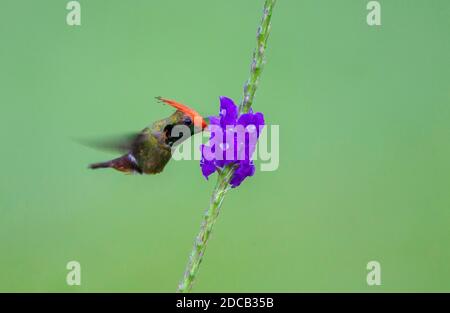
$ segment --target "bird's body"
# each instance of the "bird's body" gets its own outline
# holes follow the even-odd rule
[[[139,133],[124,141],[115,144],[115,147],[126,153],[120,157],[109,161],[91,164],[90,168],[94,169],[103,168],[113,168],[121,172],[147,174],[156,174],[162,172],[172,155],[172,147],[196,133],[201,131],[206,127],[206,123],[198,113],[188,107],[171,100],[159,98],[159,100],[178,109],[169,117],[155,122],[150,126],[145,128]],[[178,132],[173,132],[173,128],[177,126],[184,126],[186,131],[181,134]]]

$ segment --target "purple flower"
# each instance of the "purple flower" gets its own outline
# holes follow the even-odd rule
[[[211,134],[208,144],[201,146],[202,158],[200,162],[202,173],[206,179],[218,169],[222,169],[225,165],[234,164],[236,169],[230,182],[233,188],[239,186],[246,177],[253,176],[255,172],[255,167],[251,159],[256,147],[257,141],[264,126],[264,115],[261,113],[255,113],[251,112],[238,115],[238,108],[234,103],[232,99],[225,97],[220,97],[220,109],[219,116],[211,116],[209,127]]]

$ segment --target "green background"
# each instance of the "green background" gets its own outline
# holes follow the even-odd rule
[[[254,106],[265,113],[268,124],[280,124],[280,166],[276,172],[260,172],[227,195],[193,291],[450,291],[450,76],[450,2],[446,0],[382,0],[382,27],[367,26],[366,0],[279,0],[275,9],[265,68]],[[170,162],[164,173],[156,176],[133,176],[111,171],[88,171],[87,164],[116,156],[77,144],[72,138],[99,137],[137,130],[173,112],[152,98],[161,95],[189,104],[205,115],[216,114],[220,94],[239,100],[247,77],[263,1],[180,1],[139,1],[81,0],[82,12],[80,28],[66,25],[66,0],[32,1],[2,0],[0,6],[0,134],[1,138],[0,209],[0,291],[174,291],[180,279],[216,179],[203,180],[197,161]],[[369,287],[366,282],[366,265],[371,259],[381,262],[382,286]],[[66,286],[66,264],[73,259],[81,262],[82,286]]]

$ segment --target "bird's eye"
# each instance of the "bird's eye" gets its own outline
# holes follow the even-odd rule
[[[192,124],[192,120],[188,117],[185,117],[183,121],[184,124],[188,126],[190,126]]]

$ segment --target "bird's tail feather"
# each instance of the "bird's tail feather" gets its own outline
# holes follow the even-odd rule
[[[139,166],[138,166],[134,157],[130,154],[127,154],[115,159],[109,161],[94,163],[89,165],[89,169],[111,168],[115,169],[122,172],[128,172],[126,173],[135,172],[142,173],[142,171]]]

